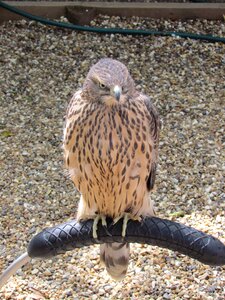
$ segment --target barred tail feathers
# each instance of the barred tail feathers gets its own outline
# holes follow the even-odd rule
[[[128,243],[120,243],[114,242],[116,243],[109,243],[100,245],[100,257],[101,261],[105,264],[108,274],[115,280],[122,280],[125,276],[126,275],[129,261],[129,258],[130,248]]]

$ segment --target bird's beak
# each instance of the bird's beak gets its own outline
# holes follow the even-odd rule
[[[116,100],[119,101],[120,99],[121,93],[122,91],[120,86],[116,85],[113,89],[113,94]]]

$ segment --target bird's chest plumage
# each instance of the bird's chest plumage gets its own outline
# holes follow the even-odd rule
[[[64,146],[66,163],[71,175],[73,181],[78,189],[82,194],[88,206],[95,205],[99,213],[102,213],[113,217],[125,211],[131,211],[134,206],[138,211],[138,206],[140,206],[146,191],[146,183],[150,168],[151,161],[152,141],[148,131],[148,117],[147,112],[137,105],[128,104],[111,106],[88,104],[83,106],[82,110],[76,114],[72,115],[65,131],[65,141]]]

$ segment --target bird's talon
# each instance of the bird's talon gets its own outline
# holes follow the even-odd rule
[[[106,217],[105,216],[101,216],[102,225],[103,227],[107,227]]]
[[[140,222],[142,221],[142,217],[138,216],[139,217],[135,216],[137,217],[132,218],[132,220]]]
[[[113,219],[113,225],[117,223],[122,217],[123,219],[123,215],[119,215],[119,216]]]
[[[126,236],[126,232],[127,224],[130,219],[133,220],[141,222],[141,220],[142,220],[140,216],[133,216],[129,213],[125,213],[113,219],[113,224],[115,224],[122,218],[123,218],[122,233],[121,232],[122,237],[125,237]]]
[[[105,231],[106,232],[108,236],[112,236],[112,235],[109,231],[107,226],[103,226]]]
[[[93,237],[94,239],[98,239],[97,230],[99,220],[101,220],[102,226],[106,228],[107,228],[107,226],[106,217],[103,215],[98,214],[94,219],[93,226]]]
[[[131,220],[131,217],[129,213],[125,213],[123,219],[122,233],[122,237],[125,237],[126,235],[127,224],[129,220],[130,218]]]

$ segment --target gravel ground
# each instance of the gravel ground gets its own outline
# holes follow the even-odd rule
[[[169,37],[138,37],[81,33],[47,27],[34,22],[21,21],[7,23],[0,27],[1,44],[0,51],[0,145],[1,149],[0,156],[0,222],[0,272],[26,249],[26,245],[33,235],[45,227],[60,223],[74,218],[78,196],[72,184],[64,174],[61,145],[65,110],[71,96],[82,83],[91,65],[101,57],[114,57],[127,64],[139,88],[151,96],[161,116],[163,124],[160,140],[160,155],[156,190],[153,195],[155,202],[158,216],[175,220],[212,234],[225,242],[224,163],[224,147],[225,51],[225,45],[220,43],[212,43]],[[99,263],[99,246],[94,246],[73,251],[50,260],[36,261],[26,266],[16,274],[0,292],[0,299],[24,299],[28,300],[43,299],[214,299],[221,300],[225,298],[225,268],[206,266],[178,253],[154,247],[141,245],[133,245],[128,275],[123,282],[113,282]],[[154,20],[109,18],[101,15],[92,25],[151,28],[208,33],[225,36],[225,22],[201,21],[174,22]]]

